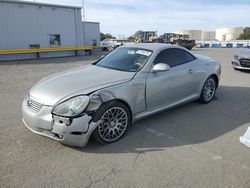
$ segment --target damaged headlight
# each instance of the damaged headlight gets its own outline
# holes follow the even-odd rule
[[[79,96],[72,98],[59,104],[54,108],[53,113],[53,114],[61,116],[70,117],[78,115],[84,111],[88,105],[89,103],[89,97],[87,96]]]

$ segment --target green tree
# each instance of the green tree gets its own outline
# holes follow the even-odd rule
[[[105,38],[113,38],[113,36],[111,34],[107,33],[106,35],[105,33]]]
[[[247,28],[244,28],[243,33],[236,39],[241,40],[250,40],[250,27],[245,27]]]
[[[130,42],[134,42],[135,41],[135,37],[134,36],[130,36],[127,38],[129,41]]]
[[[102,41],[108,38],[111,39],[109,38],[115,39],[115,37],[114,37],[110,34],[109,33],[103,34],[105,33],[100,33],[100,40]]]
[[[105,38],[105,34],[104,33],[100,33],[100,39],[102,42]]]

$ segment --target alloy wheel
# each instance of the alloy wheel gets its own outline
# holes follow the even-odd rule
[[[119,139],[124,133],[126,131],[128,124],[128,116],[126,112],[123,108],[119,107],[113,107],[109,109],[102,115],[100,124],[98,127],[98,132],[100,137],[104,140],[108,142],[112,142]]]
[[[211,78],[207,80],[204,86],[202,94],[205,101],[208,102],[212,99],[215,93],[216,88],[216,84],[214,79]]]

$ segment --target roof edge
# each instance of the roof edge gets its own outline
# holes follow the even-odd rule
[[[71,5],[64,5],[51,3],[37,2],[37,1],[35,2],[31,1],[15,0],[1,0],[0,3],[2,2],[9,3],[27,4],[32,5],[48,6],[58,7],[67,8],[72,8],[81,9],[82,7],[83,6]]]
[[[100,22],[90,21],[82,21],[83,23],[87,23],[100,24]]]

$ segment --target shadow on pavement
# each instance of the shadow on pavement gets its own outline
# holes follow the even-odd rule
[[[139,153],[164,150],[168,147],[174,147],[195,144],[206,142],[217,138],[245,124],[250,122],[250,87],[238,87],[220,86],[217,92],[215,99],[210,103],[205,105],[197,102],[193,102],[158,114],[139,121],[132,126],[127,133],[127,135],[117,142],[109,145],[99,145],[91,140],[86,148],[72,148],[83,152],[96,153]]]
[[[239,71],[243,73],[250,74],[250,70],[237,70],[235,71]],[[249,79],[250,81],[250,78]]]

